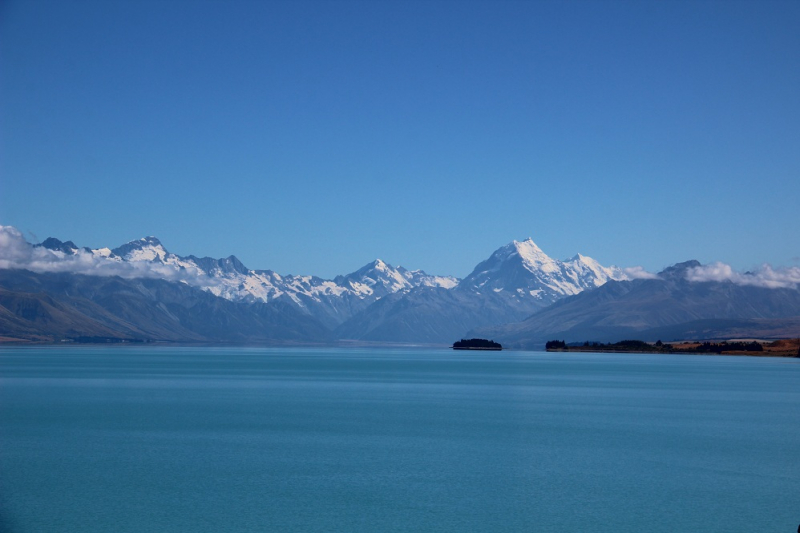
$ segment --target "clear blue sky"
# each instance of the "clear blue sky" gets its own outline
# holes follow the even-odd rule
[[[605,263],[658,269],[681,260],[723,261],[743,270],[766,261],[782,267],[800,264],[800,2],[672,1],[591,2],[235,1],[4,1],[0,5],[0,135],[0,224],[17,226],[32,242],[53,236],[90,247],[113,246],[146,235],[156,235],[175,253],[220,257],[235,254],[249,267],[328,277],[354,270],[374,258],[439,274],[464,275],[501,244],[531,236],[549,255],[562,259],[581,252]]]

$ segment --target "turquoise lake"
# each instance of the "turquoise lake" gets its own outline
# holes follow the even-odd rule
[[[307,349],[191,347],[71,347],[0,348],[0,531],[20,532],[273,531],[780,532],[795,533],[800,522],[800,359],[659,355],[514,352],[464,353],[441,349]]]

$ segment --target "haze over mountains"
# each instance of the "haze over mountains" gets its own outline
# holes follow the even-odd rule
[[[328,280],[308,275],[282,275],[273,271],[249,269],[234,256],[220,259],[171,254],[156,237],[146,237],[115,248],[88,249],[52,238],[32,246],[16,229],[0,227],[0,336],[30,340],[107,339],[190,342],[295,342],[328,343],[343,339],[359,341],[446,344],[472,331],[518,347],[538,347],[555,335],[570,336],[570,340],[619,340],[619,335],[652,334],[656,329],[705,320],[739,320],[739,330],[794,332],[791,317],[800,316],[800,269],[774,270],[766,266],[760,272],[739,274],[721,264],[685,263],[656,275],[637,270],[603,266],[582,254],[563,261],[550,258],[530,239],[503,245],[462,280],[389,265],[378,259],[351,273]],[[662,331],[692,335],[691,327]],[[763,322],[782,319],[782,325]]]

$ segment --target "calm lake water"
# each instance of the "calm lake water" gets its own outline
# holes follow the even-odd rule
[[[0,531],[70,531],[287,531],[774,532],[795,533],[800,522],[800,359],[609,354],[554,354],[530,352],[468,353],[439,350],[104,347],[0,348]]]

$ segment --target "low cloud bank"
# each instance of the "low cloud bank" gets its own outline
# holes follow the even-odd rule
[[[658,279],[658,275],[647,271],[641,266],[632,267],[624,268],[623,271],[628,278],[632,280],[637,279]]]
[[[770,264],[764,264],[753,272],[741,273],[736,271],[729,265],[719,262],[691,268],[687,270],[686,278],[690,281],[697,282],[703,282],[714,281],[719,282],[728,281],[740,285],[746,285],[767,288],[789,288],[796,289],[800,283],[800,267],[773,268]]]
[[[96,255],[84,249],[78,249],[74,255],[31,245],[17,229],[11,226],[0,226],[0,269],[24,269],[39,273],[52,273],[63,272],[99,276],[117,276],[128,279],[143,278],[150,278],[187,283],[194,286],[205,287],[214,286],[219,282],[209,277],[199,268],[145,261],[121,261]]]

